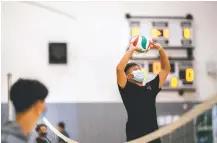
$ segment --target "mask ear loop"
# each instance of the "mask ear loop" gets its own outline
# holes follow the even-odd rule
[[[141,70],[144,74],[144,82],[147,78],[147,73],[145,69],[143,67]]]

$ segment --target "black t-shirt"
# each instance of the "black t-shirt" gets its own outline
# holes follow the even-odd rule
[[[123,89],[118,85],[120,93],[128,115],[128,120],[126,126],[127,141],[129,141],[138,138],[154,131],[158,129],[157,120],[156,109],[155,105],[156,101],[156,97],[159,92],[162,88],[159,88],[159,75],[157,75],[153,80],[147,83],[143,86],[140,86],[136,84],[129,81],[128,80],[126,85]]]

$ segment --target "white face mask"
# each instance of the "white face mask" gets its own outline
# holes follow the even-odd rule
[[[133,79],[138,82],[143,82],[145,76],[144,72],[140,70],[135,70],[137,71],[133,71],[132,73],[134,77]]]

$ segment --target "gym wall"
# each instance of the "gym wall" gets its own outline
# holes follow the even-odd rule
[[[50,93],[47,99],[48,113],[47,117],[52,124],[56,125],[58,121],[65,121],[71,138],[77,140],[85,140],[81,143],[101,143],[102,140],[109,143],[113,138],[113,142],[123,142],[124,138],[124,128],[126,120],[126,114],[118,91],[116,79],[116,66],[123,55],[129,42],[129,29],[125,14],[130,13],[136,15],[161,15],[182,16],[191,13],[194,17],[195,24],[196,42],[195,54],[196,60],[196,77],[197,91],[196,95],[200,101],[205,99],[216,92],[217,82],[209,77],[206,72],[206,62],[212,60],[217,62],[216,33],[217,18],[212,15],[217,12],[217,3],[213,2],[40,2],[43,6],[48,6],[71,15],[77,19],[70,18],[66,16],[31,4],[20,2],[2,2],[2,60],[1,85],[2,123],[7,120],[7,80],[6,73],[11,72],[13,76],[12,78],[14,83],[19,77],[28,78],[35,78],[40,80],[48,86]],[[50,65],[48,62],[48,42],[66,42],[68,47],[68,61],[67,65]],[[165,104],[170,103],[178,102],[177,104],[183,105],[186,101],[176,93],[171,93],[163,92],[158,95],[157,101],[159,106],[166,102]],[[87,119],[88,116],[91,124],[83,126],[88,123],[82,119]],[[167,106],[160,106],[166,110]],[[158,108],[158,114],[162,113]],[[97,127],[97,123],[101,123]]]

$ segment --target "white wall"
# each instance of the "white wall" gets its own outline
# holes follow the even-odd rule
[[[49,87],[50,91],[50,95],[47,102],[88,102],[92,101],[99,102],[121,101],[117,90],[115,70],[116,65],[125,52],[129,37],[129,30],[127,21],[124,17],[127,11],[135,15],[179,15],[183,16],[187,13],[192,13],[195,18],[196,40],[196,48],[195,52],[197,67],[196,79],[197,77],[198,96],[203,99],[216,92],[214,82],[206,75],[205,64],[207,60],[217,60],[215,56],[217,52],[217,48],[215,47],[217,18],[212,14],[217,12],[217,4],[214,2],[183,2],[179,3],[175,2],[121,2],[43,2],[42,4],[50,6],[75,16],[78,20],[73,20],[53,12],[21,2],[3,2],[2,9],[2,94],[2,102],[7,101],[7,83],[6,74],[10,71],[13,75],[13,81],[20,77],[29,77],[39,79]],[[48,64],[48,41],[66,41],[68,44],[68,60],[69,62],[67,66],[53,66]],[[183,100],[175,94],[166,93],[159,94],[158,100]]]

